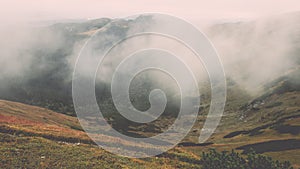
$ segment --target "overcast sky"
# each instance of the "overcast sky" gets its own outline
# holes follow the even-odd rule
[[[0,20],[9,22],[24,21],[56,20],[59,19],[80,19],[108,17],[112,18],[119,17],[124,17],[136,14],[148,12],[155,12],[171,14],[185,19],[195,24],[203,22],[219,20],[228,20],[251,19],[257,17],[272,15],[296,11],[300,11],[300,0],[205,0],[152,0],[145,1],[141,0],[69,0],[0,0]]]

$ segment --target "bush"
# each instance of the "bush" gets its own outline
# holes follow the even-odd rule
[[[247,154],[246,153],[246,157],[243,157],[238,153],[233,150],[230,153],[226,151],[218,152],[216,150],[212,149],[207,153],[203,152],[202,155],[201,161],[200,161],[204,169],[294,169],[291,166],[290,162],[287,161],[283,162],[279,162],[278,160],[274,161],[271,157],[268,157],[263,155],[257,154],[252,150]]]

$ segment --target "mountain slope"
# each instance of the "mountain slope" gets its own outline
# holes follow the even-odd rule
[[[265,85],[265,92],[251,101],[233,112],[228,112],[226,116],[223,118],[218,130],[209,141],[213,143],[210,147],[214,147],[221,150],[229,150],[233,148],[240,150],[245,153],[249,151],[251,147],[258,153],[269,155],[279,160],[290,160],[296,167],[300,166],[300,120],[300,85],[299,81],[300,73],[299,69],[293,69],[282,76]],[[232,94],[231,99],[235,98]]]
[[[161,158],[132,159],[116,156],[105,151],[94,144],[81,129],[76,117],[67,116],[42,108],[9,101],[0,100],[0,168],[102,168],[179,168],[200,168],[199,161],[199,157],[181,148],[176,148],[166,153]],[[116,140],[105,140],[111,142]]]

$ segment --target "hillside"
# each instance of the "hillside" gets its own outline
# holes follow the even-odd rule
[[[97,31],[101,30],[106,37],[107,42],[105,44],[109,45],[111,40],[126,36],[128,30],[131,23],[136,23],[141,25],[141,29],[148,26],[150,18],[146,16],[141,16],[134,19],[127,20],[123,19],[109,19],[105,18],[72,23],[59,23],[52,25],[41,27],[35,27],[26,31],[24,37],[20,35],[9,32],[12,36],[7,43],[2,39],[4,44],[13,44],[19,41],[25,45],[13,46],[0,46],[0,50],[4,52],[1,58],[0,87],[0,99],[9,100],[42,107],[61,113],[75,116],[72,99],[72,74],[77,56],[82,46],[89,37]],[[298,12],[246,22],[215,24],[203,30],[215,46],[219,53],[224,65],[225,73],[230,81],[236,85],[232,91],[238,89],[242,96],[253,95],[252,91],[256,91],[255,96],[260,95],[263,85],[273,79],[277,78],[292,68],[296,67],[300,64],[299,53],[300,49],[299,32],[300,29],[299,12]],[[109,84],[101,84],[95,88],[101,88],[95,92],[102,92],[99,90],[108,88]],[[19,60],[24,60],[26,64],[15,64]],[[249,101],[247,97],[243,101]],[[104,99],[109,100],[106,95]],[[265,66],[260,66],[262,62]]]
[[[76,118],[60,114],[46,109],[14,102],[0,100],[0,158],[1,156],[0,168],[76,168],[157,168],[158,165],[164,168],[184,167],[185,168],[199,168],[197,162],[199,157],[180,148],[175,148],[164,155],[166,156],[161,158],[131,159],[117,156],[109,153],[96,146],[81,129]]]
[[[24,166],[31,168],[42,167],[58,168],[62,167],[83,168],[89,167],[100,168],[158,168],[174,168],[178,167],[183,168],[201,168],[200,159],[203,151],[208,151],[212,148],[219,151],[235,149],[239,152],[246,153],[252,148],[258,153],[270,156],[281,161],[290,161],[296,167],[300,167],[300,132],[299,134],[300,111],[299,107],[300,101],[299,83],[294,83],[293,77],[298,77],[299,71],[295,70],[282,77],[268,84],[273,87],[267,86],[268,90],[262,95],[243,105],[237,111],[232,111],[232,107],[236,107],[237,103],[228,102],[226,111],[221,123],[216,132],[205,144],[199,144],[195,143],[198,134],[198,130],[205,117],[199,116],[198,122],[185,140],[175,148],[157,157],[142,159],[130,159],[113,155],[97,147],[87,136],[82,130],[76,118],[57,113],[46,109],[14,102],[0,100],[0,107],[1,161],[1,168]],[[232,100],[240,95],[230,94]],[[112,138],[111,140],[105,140],[111,142],[116,141]],[[142,134],[148,134],[147,131]]]
[[[216,131],[205,143],[199,144],[198,138],[210,107],[211,95],[210,85],[206,78],[199,79],[201,104],[196,122],[190,132],[175,148],[155,157],[139,159],[132,159],[111,154],[96,145],[86,134],[79,123],[74,109],[72,97],[72,73],[79,50],[89,37],[98,30],[102,34],[105,47],[109,46],[112,40],[125,37],[132,23],[140,24],[142,28],[148,26],[149,16],[141,16],[129,19],[109,19],[105,18],[73,23],[60,23],[40,27],[36,27],[21,35],[10,32],[12,37],[7,39],[2,39],[5,45],[1,46],[0,73],[0,168],[201,168],[202,152],[209,152],[212,148],[220,152],[234,150],[244,156],[253,150],[257,153],[271,157],[275,160],[290,161],[295,168],[300,168],[300,56],[299,12],[249,22],[227,23],[213,25],[205,31],[220,54],[227,80],[227,98],[223,117]],[[103,110],[104,117],[113,128],[129,136],[142,137],[148,137],[161,133],[173,124],[178,114],[179,105],[177,89],[170,88],[168,78],[161,78],[151,79],[151,73],[137,77],[130,85],[130,100],[137,109],[146,110],[150,107],[149,94],[152,89],[159,88],[166,92],[166,96],[169,101],[161,117],[149,123],[138,123],[132,122],[120,115],[115,106],[112,99],[110,82],[104,81],[96,82],[95,93],[99,107]],[[96,133],[101,142],[111,146],[117,143],[123,144],[129,151],[136,148],[147,149],[150,145],[151,150],[159,149],[159,145],[137,144],[111,136],[105,138],[103,134]],[[105,63],[108,73],[115,63],[113,58],[108,58]],[[16,41],[21,41],[15,45],[8,46]],[[176,131],[169,136],[177,135]]]

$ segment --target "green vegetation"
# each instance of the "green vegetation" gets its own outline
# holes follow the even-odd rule
[[[243,157],[238,153],[233,150],[230,153],[226,151],[223,151],[220,153],[213,149],[212,149],[207,153],[203,152],[201,160],[201,163],[204,169],[294,169],[288,161],[283,162],[279,162],[278,160],[274,161],[271,157],[263,156],[265,155],[256,154],[253,150],[246,154],[247,157]]]

